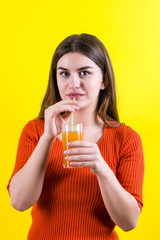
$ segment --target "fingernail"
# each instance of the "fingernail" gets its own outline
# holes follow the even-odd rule
[[[64,151],[64,154],[67,154],[68,152],[69,151]]]

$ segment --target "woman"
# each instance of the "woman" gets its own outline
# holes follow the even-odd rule
[[[117,111],[114,74],[107,51],[102,43],[94,36],[87,34],[71,35],[61,42],[54,54],[51,67],[48,86],[38,118],[27,123],[22,132],[19,143],[15,167],[8,186],[12,206],[19,211],[23,211],[33,206],[32,211],[32,224],[28,236],[28,240],[53,239],[119,239],[113,228],[117,225],[126,232],[135,228],[143,205],[142,200],[142,191],[144,168],[143,152],[140,136],[133,130],[124,124],[120,124]],[[74,122],[83,123],[83,141],[70,143],[72,149],[64,153],[72,166],[82,168],[66,169],[62,168],[62,123],[69,123],[71,112],[74,112]],[[76,100],[72,101],[75,96]]]

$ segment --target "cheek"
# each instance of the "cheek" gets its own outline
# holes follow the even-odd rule
[[[64,96],[65,83],[59,80],[57,80],[57,84],[59,91],[59,92],[62,98],[63,94]]]
[[[93,81],[89,84],[88,84],[87,88],[88,96],[93,99],[98,98],[101,88],[101,81]]]
[[[64,89],[65,85],[65,81],[61,79],[57,78],[57,85],[59,90],[60,90]]]
[[[92,79],[88,82],[87,87],[88,90],[91,90],[95,92],[99,92],[101,87],[102,79],[102,78],[97,79],[99,78],[95,79]]]

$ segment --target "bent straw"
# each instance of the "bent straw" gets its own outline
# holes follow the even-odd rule
[[[74,129],[73,128],[73,111],[71,114],[71,127],[72,133]],[[73,100],[74,102],[76,99],[76,97],[74,97]]]

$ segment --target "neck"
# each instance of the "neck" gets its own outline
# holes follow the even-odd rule
[[[84,110],[80,110],[76,112],[76,110],[73,114],[73,117],[74,123],[82,123],[84,128],[89,126],[93,126],[97,125],[98,126],[102,124],[103,124],[103,122],[100,118],[96,112],[97,111],[93,111],[90,109],[82,109]]]

